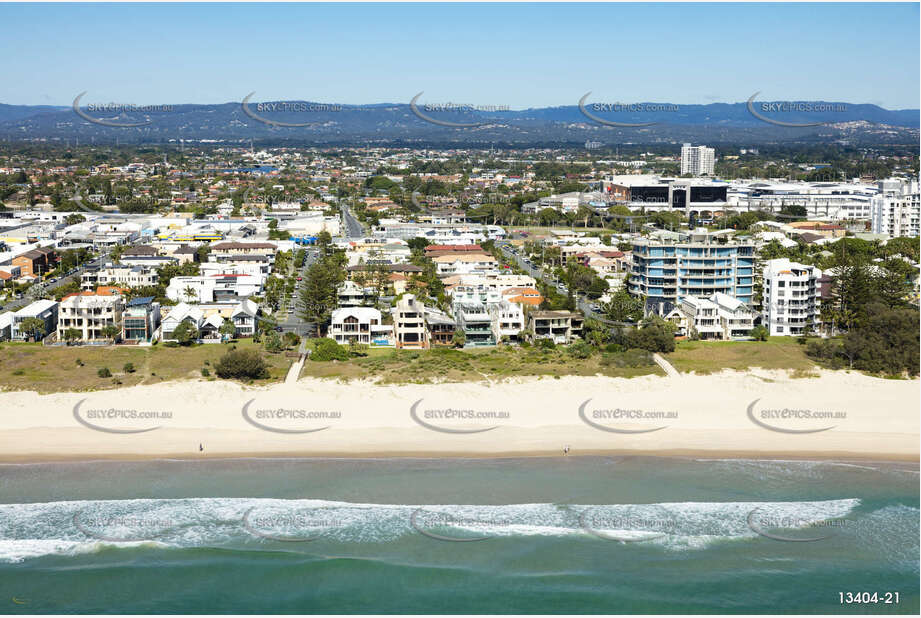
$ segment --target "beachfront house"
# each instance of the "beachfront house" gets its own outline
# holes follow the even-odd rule
[[[403,348],[424,349],[429,347],[429,335],[424,318],[425,314],[425,306],[411,294],[407,294],[398,300],[392,312],[394,323],[394,330],[397,348]]]
[[[534,310],[528,316],[528,329],[535,339],[547,338],[558,344],[567,344],[572,342],[574,338],[582,336],[584,318],[581,313],[562,310]]]
[[[393,325],[383,324],[381,312],[375,308],[365,307],[347,307],[337,309],[332,312],[331,321],[327,336],[343,346],[352,343],[370,345],[390,345],[393,337]]]
[[[57,326],[57,341],[67,341],[67,333],[73,329],[79,332],[78,341],[86,343],[115,340],[120,334],[122,329],[122,315],[124,308],[124,300],[119,295],[91,294],[85,293],[66,297],[60,302]],[[105,334],[108,329],[114,329],[117,334],[113,336]]]
[[[160,322],[160,304],[154,301],[154,297],[141,297],[127,301],[122,316],[122,342],[142,345],[150,343],[154,340],[154,336]]]
[[[13,315],[10,331],[12,341],[25,341],[31,338],[29,333],[25,332],[21,329],[22,322],[29,318],[38,318],[44,322],[44,330],[40,333],[36,333],[34,339],[38,341],[55,332],[57,324],[59,302],[44,299],[35,301],[17,311]]]

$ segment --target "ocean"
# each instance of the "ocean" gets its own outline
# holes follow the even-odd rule
[[[916,464],[615,457],[564,457],[488,460],[460,459],[262,459],[61,463],[0,465],[0,613],[615,613],[919,613],[919,478]]]

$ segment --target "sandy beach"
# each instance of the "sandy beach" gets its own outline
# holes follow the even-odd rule
[[[178,382],[97,392],[40,395],[33,392],[0,392],[0,461],[124,458],[307,457],[483,457],[564,455],[621,454],[731,458],[807,458],[917,461],[919,456],[919,381],[885,380],[847,372],[822,372],[817,378],[791,379],[783,372],[756,371],[705,376],[683,375],[678,377],[525,379],[514,382],[384,386],[307,379],[294,384],[255,389],[224,381]]]

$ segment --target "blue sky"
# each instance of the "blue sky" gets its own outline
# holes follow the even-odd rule
[[[69,105],[80,91],[88,91],[82,104],[108,102],[144,104],[171,103],[215,103],[238,101],[254,90],[254,100],[308,100],[332,103],[408,102],[417,92],[426,91],[420,101],[504,105],[514,109],[574,104],[589,90],[592,102],[669,102],[685,104],[746,101],[756,90],[762,100],[828,100],[875,104],[889,108],[919,108],[919,4],[834,4],[297,4],[97,4],[0,4],[1,103]]]

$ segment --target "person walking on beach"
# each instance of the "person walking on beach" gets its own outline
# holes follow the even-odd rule
[[[568,454],[570,450],[570,446],[569,445],[565,445],[563,450],[564,456]]]
[[[199,451],[202,452],[203,450],[203,444],[200,443],[199,447]]]

